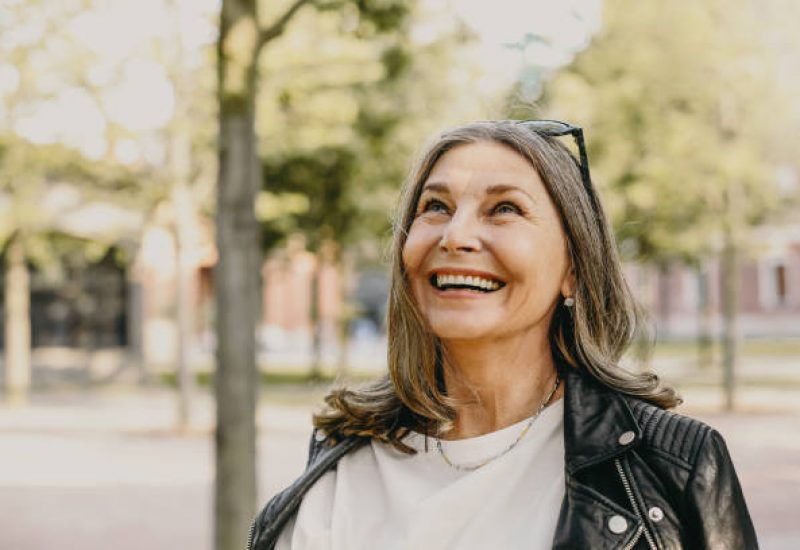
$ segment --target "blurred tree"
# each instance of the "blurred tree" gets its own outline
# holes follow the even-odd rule
[[[197,29],[198,9],[167,0],[148,9],[161,10],[164,30],[127,36],[116,54],[103,52],[104,33],[98,31],[103,24],[113,29],[126,8],[122,2],[87,2],[75,4],[40,0],[0,7],[3,30],[0,46],[6,63],[0,63],[0,74],[10,76],[12,84],[0,87],[3,129],[28,134],[39,141],[62,141],[75,145],[92,158],[105,156],[108,163],[126,162],[148,168],[156,177],[140,178],[136,208],[152,212],[160,203],[170,202],[176,246],[176,301],[179,397],[177,419],[182,428],[189,422],[188,389],[191,380],[187,363],[188,345],[192,323],[190,300],[192,273],[189,226],[199,207],[210,207],[213,160],[213,61],[190,37]],[[133,75],[160,91],[147,99],[156,103],[144,109],[131,100],[129,88],[137,86]],[[89,122],[66,125],[65,103],[78,105],[80,115]],[[146,358],[139,357],[135,341],[129,349],[144,376]],[[39,119],[50,106],[56,117],[52,124],[43,125]],[[164,125],[164,111],[173,98],[172,119]],[[132,284],[135,288],[137,270],[129,270]],[[123,111],[119,108],[127,93],[129,97]],[[159,150],[163,151],[166,162],[159,160]],[[138,333],[139,327],[131,326],[129,330]],[[138,244],[130,243],[132,254]],[[134,324],[142,319],[130,318]],[[130,197],[117,197],[125,202]]]
[[[345,9],[334,12],[304,12],[294,23],[290,47],[277,43],[273,55],[264,59],[264,67],[274,84],[259,94],[261,113],[269,113],[257,123],[264,147],[264,183],[255,212],[264,229],[264,250],[280,245],[292,232],[304,232],[311,250],[339,251],[325,256],[337,262],[340,272],[346,271],[341,259],[346,256],[357,262],[351,251],[382,239],[389,232],[390,210],[414,149],[425,136],[451,116],[453,85],[447,71],[458,65],[454,60],[456,48],[467,40],[467,34],[457,25],[420,44],[409,36],[418,15],[411,12],[409,22],[392,34],[375,34],[360,30],[358,13]],[[346,304],[339,323],[340,368],[345,364],[347,322],[354,309]],[[314,316],[312,377],[320,374],[320,324]]]
[[[192,224],[200,210],[211,212],[216,158],[214,154],[215,106],[213,92],[215,77],[211,40],[198,31],[214,31],[211,21],[204,23],[203,7],[169,0],[150,4],[145,8],[162,23],[153,29],[129,32],[109,49],[102,46],[120,25],[125,26],[130,8],[124,1],[72,3],[41,0],[0,7],[0,20],[4,30],[0,44],[6,63],[0,62],[0,75],[11,75],[15,84],[0,87],[3,128],[31,135],[40,141],[61,141],[77,145],[89,158],[104,157],[110,162],[123,162],[148,169],[153,176],[140,180],[138,207],[153,215],[158,205],[167,205],[176,246],[175,289],[177,337],[178,423],[182,428],[188,424],[190,373],[188,365],[188,346],[192,331],[191,284],[196,267],[192,261]],[[76,103],[87,122],[72,120],[73,128],[65,127],[64,103]],[[38,118],[51,107],[56,119],[43,130]],[[147,357],[134,357],[145,380]],[[129,270],[130,284],[136,286],[137,269]],[[134,343],[129,350],[134,356],[139,351]],[[130,243],[132,254],[138,243]]]
[[[162,132],[167,151],[167,164],[161,168],[161,176],[167,182],[168,194],[163,198],[171,205],[173,234],[176,247],[175,282],[175,309],[177,341],[176,371],[178,386],[178,425],[180,429],[188,429],[191,417],[191,400],[194,378],[190,363],[190,351],[196,324],[196,312],[193,307],[194,281],[197,271],[196,256],[200,245],[197,241],[196,224],[201,212],[210,212],[213,206],[214,162],[214,76],[212,59],[202,47],[197,51],[187,51],[185,33],[182,29],[186,7],[176,0],[166,0],[165,9],[169,17],[170,32],[159,40],[156,59],[164,68],[174,93],[174,109],[173,116]],[[201,58],[191,61],[192,56]]]
[[[215,273],[215,289],[217,312],[217,368],[215,380],[217,403],[215,510],[215,549],[241,548],[256,502],[255,459],[255,401],[257,384],[255,362],[255,328],[258,305],[259,229],[254,207],[262,179],[255,128],[261,53],[265,46],[280,37],[305,5],[310,4],[324,10],[342,10],[352,6],[359,22],[356,31],[366,34],[379,34],[389,32],[403,24],[409,8],[409,3],[394,1],[360,0],[323,1],[295,0],[271,18],[272,23],[266,23],[260,18],[257,0],[222,0],[218,46],[219,174],[217,193],[217,239],[219,258]]]
[[[0,194],[6,206],[0,221],[0,245],[5,251],[6,270],[5,287],[5,388],[11,398],[18,401],[25,399],[30,385],[30,298],[28,260],[41,267],[46,267],[58,261],[57,241],[52,240],[53,235],[64,228],[61,223],[66,212],[63,205],[48,206],[48,199],[57,187],[63,192],[76,194],[84,199],[135,204],[139,181],[135,174],[111,163],[90,161],[77,152],[59,145],[37,146],[10,136],[0,136]],[[94,249],[99,244],[107,248],[113,245],[119,236],[109,232],[106,242],[94,241]]]
[[[574,63],[550,82],[545,93],[548,114],[563,117],[586,127],[594,177],[605,197],[624,257],[663,266],[678,259],[700,266],[709,255],[721,255],[723,266],[724,367],[727,404],[732,407],[736,341],[736,276],[740,253],[748,246],[749,231],[779,209],[784,198],[775,186],[775,171],[790,120],[774,116],[774,112],[789,112],[787,90],[775,85],[777,71],[768,40],[774,29],[793,32],[779,17],[768,21],[761,4],[747,0],[665,4],[626,0],[607,1],[604,28],[588,49],[578,55]]]
[[[308,152],[299,151],[276,159],[268,159],[264,166],[265,186],[271,190],[260,196],[261,214],[266,215],[264,221],[264,240],[270,248],[294,231],[299,231],[310,237],[312,249],[319,250],[324,240],[340,243],[350,235],[354,226],[359,224],[358,209],[348,192],[357,168],[356,155],[350,146],[324,146],[314,151]],[[321,262],[317,260],[312,281],[312,363],[310,373],[312,379],[321,378],[321,329],[318,307],[319,297],[319,275]],[[275,197],[294,197],[303,210],[273,209],[277,216],[270,216],[264,207],[275,201],[264,202]]]

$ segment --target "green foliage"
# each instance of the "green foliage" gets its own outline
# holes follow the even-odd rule
[[[0,242],[17,233],[23,237],[29,256],[34,258],[46,256],[36,251],[53,250],[53,257],[62,243],[54,237],[60,230],[58,217],[64,213],[41,207],[55,188],[67,188],[79,195],[80,206],[99,200],[133,211],[144,212],[169,196],[168,175],[161,167],[149,164],[142,158],[135,167],[124,167],[112,160],[116,145],[124,141],[157,146],[166,141],[158,130],[132,130],[110,115],[107,94],[120,85],[128,58],[105,57],[92,42],[93,38],[81,34],[81,20],[91,28],[90,18],[111,15],[120,7],[92,1],[66,2],[40,1],[17,3],[0,8],[0,56],[18,75],[16,86],[9,86],[0,99],[0,191],[12,206],[0,221]],[[43,108],[66,92],[77,93],[96,108],[103,121],[99,134],[108,150],[101,160],[88,158],[75,150],[59,144],[37,145],[15,136],[13,131],[19,118]],[[204,66],[192,72],[192,104],[185,109],[194,111],[193,121],[201,121],[204,133],[197,132],[193,151],[213,149],[208,127],[217,130],[207,106],[214,101],[202,97],[209,88],[208,68]],[[176,73],[178,62],[175,52],[180,36],[168,44],[168,39],[159,37],[138,45],[134,57],[162,63],[167,73]],[[108,246],[118,236],[108,235],[98,247]],[[207,162],[193,171],[200,173],[208,172]],[[59,134],[45,139],[64,139]]]
[[[263,242],[266,249],[276,246],[291,232],[304,231],[313,250],[323,237],[347,245],[361,241],[379,239],[389,230],[389,212],[408,167],[408,162],[415,147],[432,128],[441,125],[443,107],[453,96],[443,76],[449,61],[451,36],[421,47],[409,41],[407,21],[396,14],[377,26],[383,33],[353,32],[366,15],[353,9],[354,3],[345,2],[341,11],[303,12],[291,26],[291,40],[272,43],[263,58],[258,124],[264,168],[265,204],[278,204],[293,193],[308,197],[308,210],[287,209],[282,215],[261,216],[265,234]],[[404,3],[408,18],[413,16],[413,3]],[[374,2],[374,6],[393,5],[389,2]],[[385,26],[388,20],[394,21],[395,27]]]
[[[120,191],[131,195],[140,189],[141,180],[137,174],[114,163],[88,159],[73,149],[58,144],[46,145],[36,145],[10,135],[0,136],[0,190],[10,193],[23,193],[32,186],[45,185],[49,183],[68,183],[88,189],[100,196],[107,194],[112,196]],[[36,193],[41,193],[43,189],[36,187]]]
[[[410,13],[413,9],[415,2],[411,2],[399,0],[334,0],[326,2],[320,2],[318,5],[321,11],[336,11],[345,14],[346,26],[357,38],[372,38],[379,34],[397,32],[408,22]]]
[[[79,201],[99,200],[135,208],[144,208],[144,200],[141,193],[141,182],[146,177],[112,163],[89,160],[76,151],[60,145],[35,145],[13,136],[0,136],[0,194],[9,201],[10,208],[6,208],[0,220],[0,247],[14,236],[22,239],[29,259],[41,269],[56,269],[66,250],[74,250],[76,242],[86,251],[99,246],[103,252],[114,243],[110,241],[105,243],[95,242],[93,245],[80,236],[65,235],[58,227],[58,216],[63,213],[44,206],[44,202],[55,189],[68,189],[79,195]]]
[[[784,198],[775,187],[775,169],[780,160],[775,145],[788,130],[788,121],[773,113],[788,112],[787,91],[775,86],[776,69],[765,32],[753,32],[753,28],[787,29],[786,24],[755,26],[768,18],[755,4],[746,0],[672,3],[668,4],[625,0],[607,0],[604,29],[584,52],[546,87],[547,114],[585,126],[594,182],[602,191],[622,247],[629,257],[659,261],[680,258],[691,260],[719,249],[722,231],[737,233],[741,246],[745,228],[762,222],[779,209]]]
[[[290,193],[310,198],[306,201],[307,209],[290,211],[287,207],[288,216],[276,217],[263,223],[264,230],[263,243],[266,249],[273,248],[288,232],[301,231],[310,237],[310,243],[313,249],[318,245],[321,237],[335,235],[345,240],[357,221],[355,202],[348,195],[348,188],[356,169],[356,158],[353,150],[340,146],[328,146],[309,152],[297,152],[283,157],[267,157],[264,162],[264,176],[271,193],[281,194]]]

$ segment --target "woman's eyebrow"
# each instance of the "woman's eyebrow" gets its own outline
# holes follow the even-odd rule
[[[536,202],[533,196],[528,192],[517,185],[509,184],[495,184],[487,187],[486,192],[487,195],[498,195],[511,192],[518,192],[523,194],[533,202]],[[437,182],[432,182],[424,185],[420,193],[430,192],[446,194],[450,192],[448,184]]]
[[[429,191],[445,193],[449,192],[449,188],[446,184],[442,183],[432,182],[434,183],[427,183],[423,186],[422,192]]]
[[[536,202],[532,195],[525,190],[516,185],[504,184],[497,184],[489,186],[486,190],[486,195],[497,195],[506,193],[511,192],[518,192],[523,194],[527,196],[531,201]]]

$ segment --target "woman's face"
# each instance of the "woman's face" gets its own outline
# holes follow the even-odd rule
[[[403,251],[403,261],[415,300],[436,335],[444,340],[473,339],[495,340],[520,335],[547,334],[551,317],[560,295],[573,295],[573,279],[570,274],[566,240],[558,214],[546,189],[537,172],[526,159],[505,145],[493,142],[479,142],[457,146],[444,154],[435,165],[425,183]]]

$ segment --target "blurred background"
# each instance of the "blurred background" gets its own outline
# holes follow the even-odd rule
[[[388,284],[386,255],[393,205],[417,149],[434,131],[473,119],[556,118],[584,127],[594,182],[611,216],[630,284],[650,313],[657,345],[639,340],[625,359],[631,369],[651,368],[683,393],[682,411],[716,426],[728,440],[764,549],[800,548],[796,511],[800,499],[800,188],[800,4],[792,0],[715,0],[665,3],[648,0],[413,0],[281,0],[4,0],[0,6],[0,205],[2,393],[0,400],[0,548],[241,548],[255,508],[299,474],[304,464],[311,415],[332,383],[356,383],[385,373],[385,308]]]

